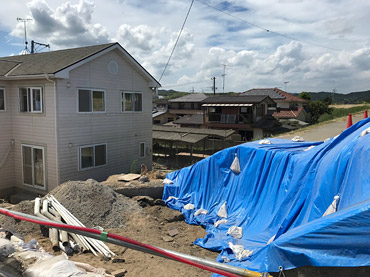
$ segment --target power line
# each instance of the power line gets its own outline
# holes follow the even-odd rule
[[[192,0],[192,1],[189,8],[184,21],[180,31],[178,35],[177,39],[170,55],[167,62],[161,75],[159,79],[159,83],[160,82],[165,72],[170,61],[176,47],[180,37],[183,30],[188,17],[191,9],[194,2],[194,0]]]
[[[183,84],[176,85],[172,85],[162,86],[162,88],[171,87],[171,88],[174,87],[178,87],[185,86],[193,84],[204,83],[209,81],[198,81],[196,82],[191,82]]]
[[[315,46],[331,50],[338,51],[343,51],[345,50],[324,46],[319,44],[313,43],[295,38],[281,33],[276,32],[258,25],[251,22],[245,20],[230,13],[224,11],[220,9],[210,5],[209,4],[199,0],[195,0],[198,2],[215,10],[225,14],[238,20],[248,24],[256,28],[258,28],[267,32],[273,34],[290,39],[296,41]]]

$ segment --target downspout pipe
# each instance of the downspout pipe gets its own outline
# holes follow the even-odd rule
[[[60,183],[59,164],[59,149],[58,140],[57,121],[57,103],[56,86],[56,82],[50,79],[48,74],[46,72],[45,75],[46,80],[52,83],[53,83],[54,93],[54,126],[55,144],[55,148],[56,154],[55,152],[56,158],[56,185],[57,187]]]

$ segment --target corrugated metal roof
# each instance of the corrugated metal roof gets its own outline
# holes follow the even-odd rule
[[[235,130],[230,129],[226,130],[212,129],[189,128],[181,127],[182,128],[176,127],[169,127],[163,126],[153,125],[153,132],[155,131],[170,132],[185,133],[200,134],[210,136],[217,136],[222,138],[226,138],[230,136],[236,132]]]
[[[243,103],[245,104],[204,104],[201,106],[206,107],[212,107],[225,106],[229,106],[236,107],[234,106],[246,107],[253,106],[253,104],[249,104]]]
[[[180,118],[174,121],[175,124],[185,124],[198,125],[202,125],[204,122],[204,115],[202,114],[195,114],[193,115],[187,115]]]
[[[264,99],[268,97],[269,96],[263,95],[265,96],[256,95],[258,96],[250,95],[242,95],[244,96],[238,95],[234,95],[236,96],[213,96],[208,98],[203,101],[203,103],[208,104],[217,104],[215,103],[222,104],[250,104],[259,103],[263,101]]]
[[[196,93],[192,94],[190,94],[177,98],[168,100],[172,103],[175,102],[201,102],[208,97],[208,96],[203,93]]]
[[[154,131],[153,129],[153,139],[168,141],[182,142],[189,143],[193,143],[191,144],[197,143],[201,141],[206,138],[207,138],[208,135],[196,134],[188,133],[174,132],[158,131]]]
[[[281,99],[281,100],[285,99],[285,96],[278,93],[279,92],[274,89],[276,88],[253,88],[242,93],[240,96],[244,96],[246,95],[253,96],[262,95],[269,96],[271,99],[276,100]]]

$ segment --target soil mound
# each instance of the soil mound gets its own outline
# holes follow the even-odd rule
[[[60,185],[52,191],[50,193],[67,209],[85,225],[88,227],[92,227],[99,226],[105,228],[124,228],[125,222],[125,215],[140,212],[141,208],[136,201],[114,192],[112,188],[103,185],[93,179],[89,179],[86,181],[69,181]]]

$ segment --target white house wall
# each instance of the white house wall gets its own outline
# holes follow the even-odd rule
[[[132,164],[136,161],[137,167],[143,162],[151,169],[152,125],[152,92],[148,85],[148,80],[144,79],[125,59],[125,58],[118,50],[114,50],[82,66],[71,71],[69,79],[58,80],[58,135],[60,170],[60,182],[71,180],[83,180],[91,178],[101,181],[106,179],[109,175],[129,172]],[[106,113],[78,113],[78,88],[97,88],[105,90]],[[79,171],[79,146],[107,143],[107,166]],[[121,94],[123,90],[128,91],[143,92],[142,112],[121,112]],[[119,70],[115,76],[108,71],[108,63],[113,60],[117,61]],[[144,142],[146,146],[146,158],[139,158],[139,142]]]
[[[6,113],[0,113],[0,122],[1,130],[7,130],[0,133],[0,160],[3,155],[11,140],[14,139],[14,145],[5,168],[0,169],[0,188],[15,187],[40,193],[45,193],[47,189],[52,189],[56,184],[57,177],[56,170],[56,160],[54,122],[54,85],[45,79],[42,80],[16,81],[6,81],[1,86],[6,88]],[[46,190],[34,189],[23,184],[21,144],[26,144],[44,147],[44,152],[46,163],[45,173],[46,177]],[[43,114],[22,113],[19,110],[19,86],[41,86],[43,90]]]

